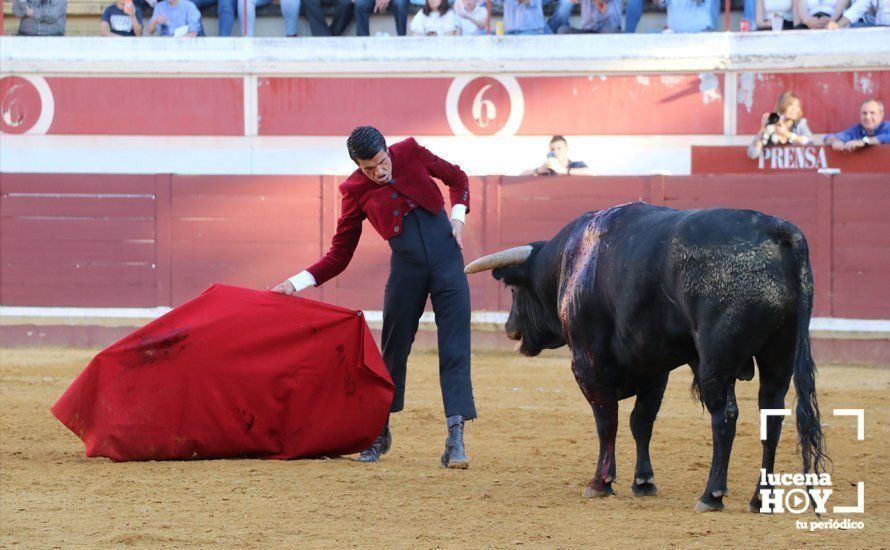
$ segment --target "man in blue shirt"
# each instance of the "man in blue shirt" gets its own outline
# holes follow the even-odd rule
[[[826,135],[824,143],[837,151],[853,151],[869,145],[873,145],[890,143],[890,123],[883,121],[884,115],[884,105],[876,99],[867,99],[860,107],[860,123],[844,131],[833,134]]]
[[[546,23],[543,13],[543,0],[504,0],[503,9],[503,21],[506,34],[548,34],[552,32]]]
[[[155,6],[152,17],[146,30],[146,35],[152,35],[157,28],[160,36],[197,36],[201,30],[201,13],[190,0],[167,0],[160,2]]]

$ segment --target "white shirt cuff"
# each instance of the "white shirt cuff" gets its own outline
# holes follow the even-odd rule
[[[451,219],[457,220],[461,222],[465,223],[465,220],[467,208],[466,205],[460,204],[456,204],[452,206]]]
[[[298,292],[308,287],[317,285],[313,275],[309,272],[304,270],[298,274],[288,279],[292,284],[297,292]]]

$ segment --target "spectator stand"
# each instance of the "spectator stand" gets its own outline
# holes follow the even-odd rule
[[[92,36],[99,34],[99,22],[104,9],[112,2],[108,0],[68,0],[66,36]],[[280,5],[274,2],[257,8],[256,37],[279,37],[284,35],[284,27]],[[648,0],[644,4],[644,13],[637,30],[638,33],[659,32],[664,28],[665,11]],[[371,35],[378,33],[396,35],[392,15],[388,12],[383,14],[373,14],[371,18]],[[215,4],[202,10],[202,21],[207,36],[216,36],[218,32],[217,4]],[[13,15],[11,2],[3,0],[4,34],[13,36],[18,28],[18,19]],[[741,19],[744,0],[731,0],[731,29],[737,30]],[[492,13],[492,33],[494,33],[496,22],[501,20],[503,12],[503,1],[496,0],[493,4]],[[311,36],[307,20],[301,15],[299,29],[299,36]],[[327,18],[332,17],[334,4],[333,0],[321,0]],[[409,19],[421,8],[422,4],[418,4],[419,0],[412,0],[409,4]],[[554,0],[544,6],[545,17],[551,16],[558,2]],[[344,31],[344,36],[355,36],[354,22]],[[151,15],[151,8],[147,6],[143,13],[146,23]],[[725,30],[724,17],[719,17],[720,30]],[[573,20],[578,16],[579,8],[577,4],[573,10]],[[237,24],[234,32],[238,34]]]

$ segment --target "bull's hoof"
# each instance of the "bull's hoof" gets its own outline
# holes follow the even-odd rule
[[[718,512],[724,510],[724,505],[721,500],[717,500],[710,502],[706,502],[699,500],[695,506],[695,510],[697,513],[712,512]]]
[[[636,482],[631,486],[632,492],[635,497],[653,496],[657,495],[657,488],[654,481],[644,481],[641,483]]]
[[[615,494],[610,482],[609,484],[594,484],[592,483],[587,485],[583,493],[584,498],[607,497]]]

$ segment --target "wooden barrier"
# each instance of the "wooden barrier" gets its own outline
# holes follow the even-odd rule
[[[0,174],[0,306],[153,308],[179,305],[216,281],[264,289],[304,268],[327,250],[339,216],[338,176],[178,176],[164,175]],[[788,219],[799,225],[808,237],[816,285],[815,316],[890,320],[890,195],[886,173],[825,175],[720,175],[613,177],[471,177],[471,209],[466,230],[464,257],[467,261],[487,252],[552,237],[565,223],[582,212],[636,200],[680,208],[726,207],[751,208]],[[304,296],[355,308],[379,311],[389,262],[389,247],[368,225],[349,270],[320,288],[308,290]],[[470,278],[474,310],[503,310],[509,307],[509,295],[490,277],[483,275]]]
[[[885,145],[869,146],[853,152],[838,152],[829,147],[812,145],[814,146],[785,146],[765,148],[758,159],[752,160],[746,155],[747,147],[731,146],[691,146],[691,174],[784,174],[793,173],[826,174],[843,173],[890,174],[890,146]]]

